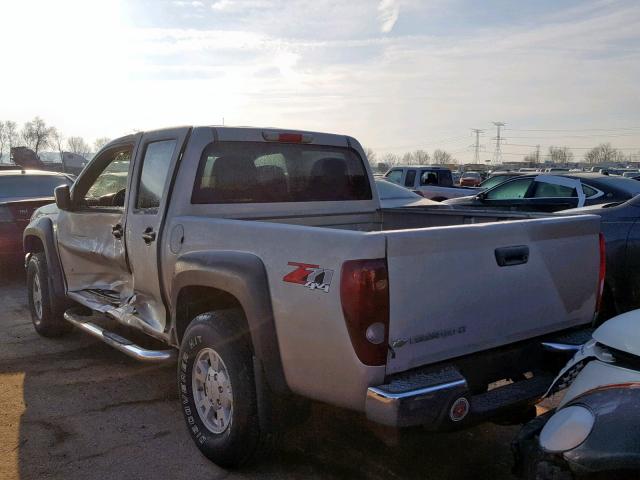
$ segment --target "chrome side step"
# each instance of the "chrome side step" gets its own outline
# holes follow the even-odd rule
[[[93,316],[89,316],[80,314],[77,309],[71,308],[64,313],[64,319],[76,327],[97,338],[116,349],[133,358],[148,363],[159,363],[171,361],[176,358],[176,352],[174,349],[164,350],[152,350],[146,349],[135,344],[131,341],[113,332],[107,330],[96,324],[91,322]]]

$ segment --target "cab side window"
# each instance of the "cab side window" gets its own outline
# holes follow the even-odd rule
[[[83,204],[87,208],[104,207],[124,207],[125,196],[128,183],[128,177],[132,151],[131,147],[116,149],[104,153],[109,156],[103,160],[107,163],[104,168],[90,185],[85,193],[82,194]]]
[[[416,174],[416,170],[408,170],[406,176],[404,184],[405,187],[414,187]]]
[[[423,171],[423,172],[420,179],[420,185],[424,186],[429,185],[438,185],[438,177],[436,172],[432,171]]]
[[[172,158],[176,147],[176,140],[166,140],[149,143],[145,151],[139,183],[136,201],[136,208],[141,209],[156,209],[159,207]]]

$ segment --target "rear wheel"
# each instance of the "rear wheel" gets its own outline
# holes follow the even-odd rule
[[[181,343],[178,377],[182,408],[189,432],[201,452],[215,463],[223,467],[236,467],[250,460],[254,455],[259,444],[260,436],[256,389],[253,370],[251,345],[245,327],[246,323],[242,311],[232,309],[201,314],[192,321],[185,333]]]
[[[64,310],[67,304],[66,299],[57,297],[50,291],[48,281],[48,274],[46,258],[42,251],[31,256],[27,268],[27,276],[28,298],[33,325],[37,333],[46,337],[56,337],[64,334],[72,329],[71,325],[63,319]]]

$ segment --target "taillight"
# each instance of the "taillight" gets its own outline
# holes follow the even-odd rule
[[[313,140],[313,136],[310,134],[287,132],[263,131],[262,134],[263,138],[267,141],[279,142],[284,143],[311,143]]]
[[[600,311],[602,300],[606,271],[606,246],[605,239],[603,233],[599,233],[599,249],[600,255],[599,272],[598,287],[596,303],[596,309],[595,307],[596,314]]]
[[[371,366],[380,366],[386,363],[388,344],[389,314],[389,296],[388,273],[385,259],[369,259],[348,261],[342,265],[340,293],[342,308],[351,342],[357,356],[363,364]]]

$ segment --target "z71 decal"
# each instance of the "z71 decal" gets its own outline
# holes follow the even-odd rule
[[[296,284],[302,285],[312,290],[320,290],[328,293],[333,274],[333,270],[321,268],[317,265],[294,262],[288,262],[289,266],[295,267],[295,269],[283,277],[283,281]]]

